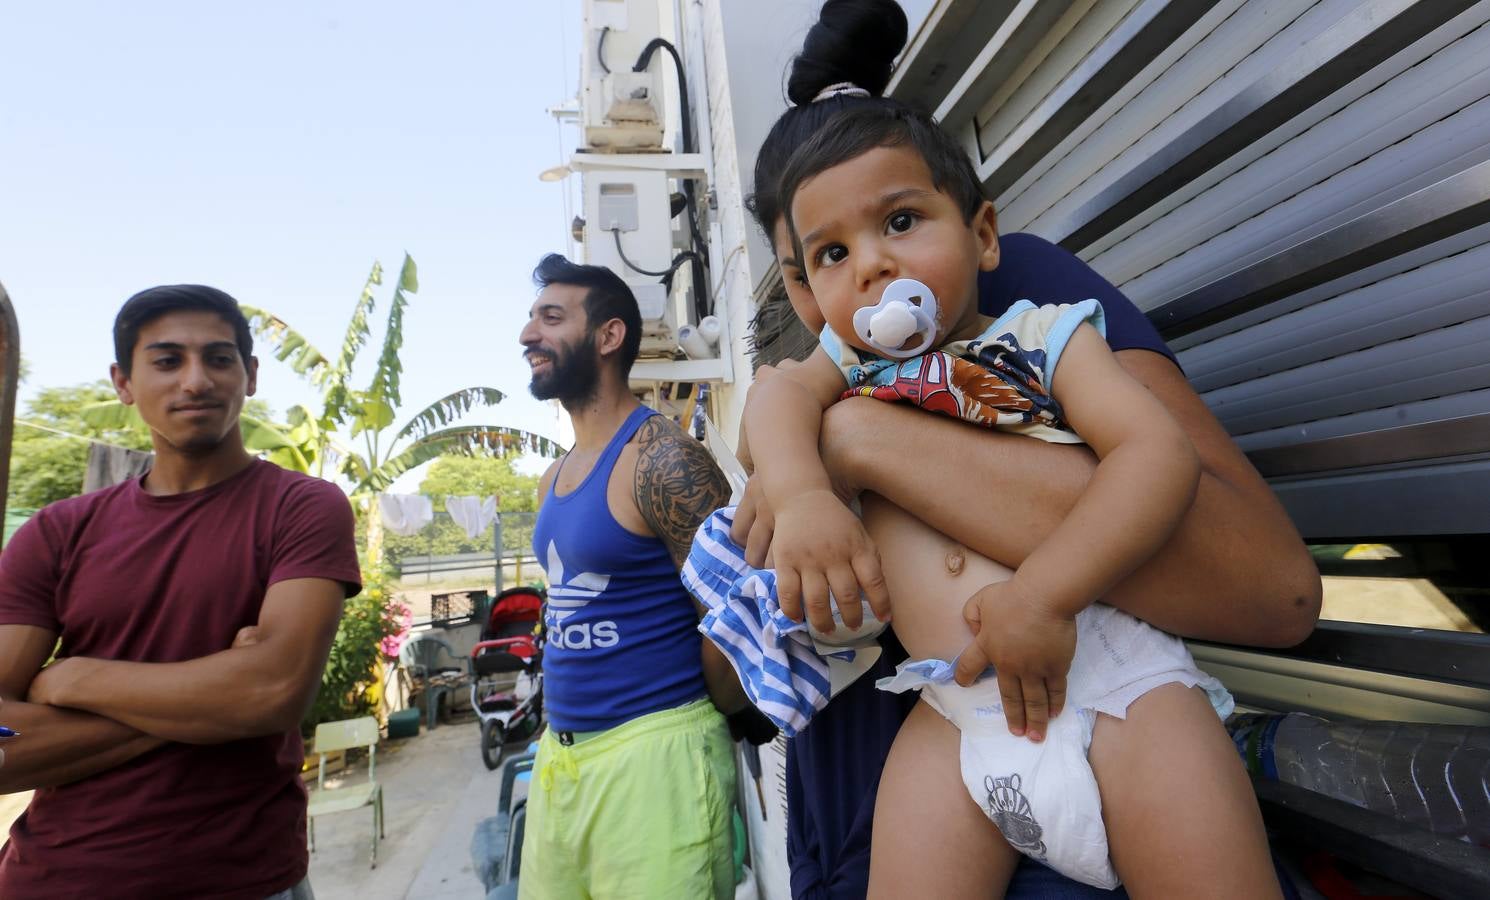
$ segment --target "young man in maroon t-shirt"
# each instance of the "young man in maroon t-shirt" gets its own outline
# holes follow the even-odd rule
[[[359,589],[352,510],[338,487],[255,459],[245,449],[237,420],[246,397],[254,393],[257,367],[247,323],[231,296],[199,285],[147,289],[126,302],[115,323],[116,362],[110,372],[121,401],[136,407],[153,434],[155,465],[143,478],[46,507],[21,529],[0,556],[0,690],[7,725],[19,732],[0,771],[0,792],[37,790],[0,853],[0,898],[211,897],[259,900],[277,895],[309,897],[299,723],[317,689],[345,598]]]

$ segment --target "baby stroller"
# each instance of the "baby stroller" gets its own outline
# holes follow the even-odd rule
[[[506,741],[526,739],[536,732],[541,722],[543,709],[541,664],[543,640],[542,612],[547,593],[541,588],[522,586],[504,591],[495,599],[480,641],[472,649],[469,661],[471,680],[471,704],[481,721],[481,749],[483,762],[490,771],[498,768]]]

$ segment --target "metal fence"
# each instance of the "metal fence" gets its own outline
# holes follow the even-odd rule
[[[463,572],[493,573],[497,590],[502,590],[505,580],[503,569],[512,571],[517,582],[540,576],[540,569],[531,551],[532,533],[537,514],[533,512],[500,513],[492,526],[471,538],[444,512],[437,512],[432,521],[412,536],[387,535],[384,550],[405,582],[423,575],[429,583]],[[503,566],[498,568],[498,547]]]

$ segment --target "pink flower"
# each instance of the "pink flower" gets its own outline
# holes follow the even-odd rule
[[[412,610],[408,605],[396,599],[387,605],[385,614],[390,622],[398,625],[398,631],[384,638],[380,643],[380,647],[383,653],[387,658],[394,659],[398,657],[402,647],[408,637],[412,621]]]

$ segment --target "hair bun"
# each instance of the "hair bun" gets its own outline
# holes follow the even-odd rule
[[[904,12],[895,0],[827,0],[821,9],[817,23],[808,32],[801,52],[793,61],[787,87],[788,98],[796,105],[807,105],[827,86],[842,82],[850,82],[880,97],[890,81],[895,57],[905,45],[908,33],[908,23]]]

